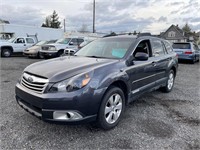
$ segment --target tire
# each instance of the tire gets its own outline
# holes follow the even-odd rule
[[[10,57],[12,53],[12,51],[8,48],[3,48],[1,54],[2,57]]]
[[[44,58],[44,56],[42,56],[38,51],[37,58],[40,59]]]
[[[191,64],[194,64],[196,60],[196,57],[194,57],[193,60],[190,61]]]
[[[57,54],[58,58],[59,57],[63,54],[63,51],[59,51]]]
[[[167,93],[171,92],[171,91],[173,88],[175,79],[175,75],[173,70],[170,70],[169,74],[168,72],[168,77],[166,85],[160,89],[164,92]]]
[[[120,88],[112,86],[106,93],[102,100],[102,101],[98,115],[97,122],[97,124],[99,127],[104,129],[107,130],[114,128],[119,122],[124,113],[125,107],[125,99],[123,91]]]

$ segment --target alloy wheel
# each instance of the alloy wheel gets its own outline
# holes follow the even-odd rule
[[[105,119],[108,124],[112,124],[116,122],[118,119],[122,111],[122,99],[120,95],[118,94],[114,94],[112,95],[111,95],[106,104],[104,113]]]
[[[171,90],[172,86],[173,88],[174,80],[174,76],[172,72],[169,74],[168,85],[167,85],[169,90]]]

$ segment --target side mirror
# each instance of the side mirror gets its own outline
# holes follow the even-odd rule
[[[138,60],[143,61],[148,60],[148,56],[149,57],[147,53],[139,52],[138,51],[135,55],[135,59]]]
[[[73,42],[70,42],[69,45],[73,45]]]

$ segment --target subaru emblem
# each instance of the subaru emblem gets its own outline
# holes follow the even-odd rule
[[[29,76],[27,80],[30,82],[33,82],[33,78],[30,76],[30,78]]]

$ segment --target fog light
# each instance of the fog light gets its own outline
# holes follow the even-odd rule
[[[53,119],[60,120],[77,120],[83,118],[80,114],[74,111],[54,111],[53,114]]]

